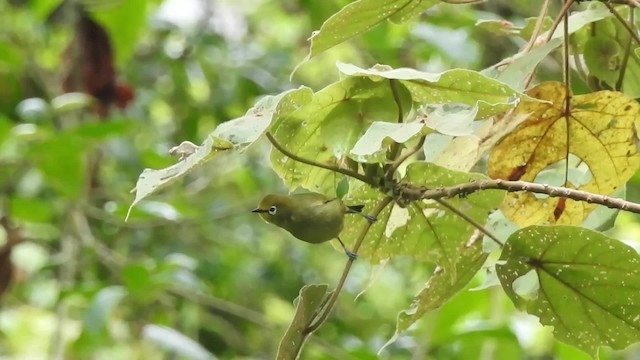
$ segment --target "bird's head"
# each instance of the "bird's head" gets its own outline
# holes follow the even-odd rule
[[[266,221],[277,225],[282,224],[292,211],[292,200],[287,196],[275,194],[268,194],[260,202],[258,207],[252,210],[252,212],[257,213]]]

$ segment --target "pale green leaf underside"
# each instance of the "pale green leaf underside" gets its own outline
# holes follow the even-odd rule
[[[169,167],[161,169],[144,169],[136,184],[135,197],[127,212],[127,219],[133,207],[147,197],[173,182],[179,179],[207,161],[216,154],[222,151],[232,149],[242,150],[257,140],[268,127],[273,120],[294,110],[311,100],[312,91],[305,87],[301,88],[287,91],[275,96],[267,96],[263,98],[242,117],[229,121],[218,126],[192,154]]]
[[[609,346],[615,349],[621,349],[640,339],[640,257],[636,251],[620,242],[593,231],[578,227],[564,226],[545,227],[541,226],[531,226],[516,232],[510,236],[501,257],[507,263],[496,266],[502,286],[515,304],[529,313],[538,317],[543,325],[553,326],[555,336],[560,340],[573,345],[595,356],[599,346]],[[539,281],[538,292],[525,298],[517,294],[513,287],[514,282],[532,270],[536,272]]]
[[[406,123],[373,122],[362,137],[356,142],[349,155],[353,159],[360,162],[386,162],[386,157],[385,144],[390,141],[398,143],[404,143],[422,133],[424,127],[424,123],[417,121]]]
[[[478,72],[465,69],[454,69],[439,73],[428,73],[409,68],[386,69],[382,68],[376,69],[363,69],[351,64],[338,63],[337,67],[342,73],[352,76],[369,76],[373,78],[382,78],[399,80],[411,93],[413,101],[418,103],[433,104],[459,103],[478,108],[477,118],[483,118],[503,112],[515,106],[520,99],[529,99],[529,97],[511,88],[505,84],[490,78]]]
[[[328,284],[315,284],[313,285],[305,285],[300,291],[299,296],[296,300],[297,302],[295,314],[289,327],[280,342],[276,359],[295,359],[305,339],[304,330],[308,326],[310,321],[319,308],[327,292]]]
[[[383,81],[374,82],[369,79],[360,77],[349,77],[330,85],[315,94],[310,102],[276,121],[271,130],[277,141],[289,151],[305,159],[335,166],[344,166],[347,162],[346,158],[352,148],[374,121],[397,122],[398,113],[389,82]],[[299,186],[334,197],[338,182],[342,179],[342,175],[317,167],[301,163],[287,157],[274,148],[271,154],[272,168],[279,174],[291,190]],[[411,109],[410,95],[401,84],[398,88],[405,113]]]

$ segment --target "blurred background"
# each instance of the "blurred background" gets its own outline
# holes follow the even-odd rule
[[[293,300],[304,283],[336,283],[344,265],[344,255],[327,244],[314,246],[294,240],[285,231],[266,225],[250,212],[264,193],[286,191],[268,164],[269,147],[260,141],[244,153],[222,154],[134,209],[128,222],[124,219],[138,175],[145,168],[163,168],[176,162],[167,151],[186,139],[198,144],[220,123],[243,115],[261,96],[305,85],[317,90],[339,78],[335,65],[338,60],[366,67],[379,63],[436,72],[458,67],[480,70],[516,53],[525,41],[494,34],[474,25],[481,19],[506,19],[520,25],[538,12],[538,2],[501,0],[478,6],[439,6],[403,25],[384,23],[364,35],[328,51],[301,67],[289,81],[290,72],[308,53],[308,36],[349,1],[341,0],[30,0],[0,0],[0,241],[0,359],[273,359],[279,340],[294,314]],[[535,318],[516,311],[499,287],[483,287],[484,278],[475,279],[471,286],[480,288],[462,293],[377,354],[394,333],[397,312],[406,308],[428,278],[434,266],[399,258],[381,268],[357,261],[332,317],[307,344],[303,359],[587,359],[587,355],[553,340],[549,329],[543,329]],[[623,238],[638,238],[640,227],[635,217],[619,216],[613,235]],[[543,64],[539,77],[560,79],[560,64],[553,57]],[[619,353],[603,352],[603,358],[632,358],[634,349]],[[637,196],[637,180],[627,188],[632,200]]]

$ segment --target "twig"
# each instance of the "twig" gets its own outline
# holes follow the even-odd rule
[[[277,141],[270,132],[266,132],[266,136],[275,148],[283,154],[288,157],[296,161],[309,165],[340,173],[344,175],[352,177],[361,181],[365,183],[375,187],[375,185],[371,182],[363,175],[356,172],[333,165],[325,164],[304,158],[292,153],[286,149],[280,144]]]
[[[313,319],[311,321],[309,325],[304,331],[305,336],[309,335],[319,328],[326,320],[329,314],[332,310],[339,295],[342,289],[355,259],[350,257],[344,269],[337,285],[327,303],[320,314]],[[362,230],[352,249],[353,253],[357,254],[360,247],[372,224],[371,222],[367,222],[365,226]],[[372,216],[377,217],[381,212],[393,199],[390,197],[385,197],[374,209],[371,214]]]
[[[622,91],[625,73],[631,53],[632,36],[630,36],[625,47],[625,51],[620,67],[620,73],[617,81],[615,85],[615,90]],[[630,8],[629,21],[630,23],[634,24],[634,12],[633,8]],[[635,31],[632,32],[635,33]]]
[[[510,192],[517,192],[522,191],[534,193],[545,194],[551,197],[557,197],[568,198],[573,200],[586,202],[640,214],[640,204],[599,194],[595,194],[580,190],[522,181],[512,181],[497,179],[495,180],[488,180],[474,181],[449,187],[434,189],[429,189],[409,184],[401,184],[399,189],[400,195],[407,201],[412,201],[426,199],[434,199],[448,198],[458,196],[465,196],[472,193],[483,190],[504,190]]]

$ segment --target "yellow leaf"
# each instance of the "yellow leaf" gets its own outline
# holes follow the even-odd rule
[[[515,114],[528,114],[528,118],[493,149],[489,159],[489,175],[493,178],[539,182],[544,182],[539,176],[554,169],[562,174],[562,182],[553,184],[605,195],[610,194],[625,183],[636,171],[640,165],[640,156],[638,152],[637,119],[640,114],[640,106],[632,99],[619,92],[604,91],[571,97],[569,114],[565,112],[566,87],[560,82],[546,82],[529,90],[526,94],[548,102],[523,101],[515,110]],[[596,206],[591,204],[558,198],[539,198],[528,192],[509,193],[502,205],[503,212],[512,221],[522,226],[537,224],[580,224]],[[577,181],[575,174],[581,169],[585,174]]]

